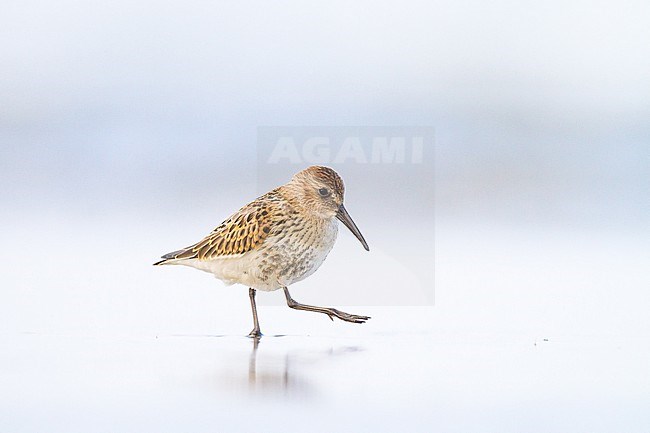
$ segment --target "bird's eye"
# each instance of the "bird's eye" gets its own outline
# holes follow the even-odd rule
[[[324,197],[328,197],[330,195],[330,191],[326,188],[320,188],[318,191],[320,195],[320,196]]]

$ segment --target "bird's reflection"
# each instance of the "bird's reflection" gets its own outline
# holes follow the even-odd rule
[[[257,366],[256,368],[257,360],[257,353],[261,337],[257,336],[256,337],[252,337],[253,343],[252,349],[250,353],[249,359],[248,380],[249,385],[254,387],[257,381]],[[286,373],[284,382],[286,383],[288,380],[288,376]]]
[[[247,375],[242,374],[242,368],[246,361],[240,358],[244,363],[236,362],[233,358],[227,367],[228,372],[224,375],[220,375],[220,388],[228,384],[232,392],[233,387],[249,396],[264,397],[275,397],[279,395],[289,398],[294,398],[308,399],[318,394],[318,385],[314,376],[323,368],[322,363],[331,361],[341,356],[347,356],[363,350],[361,347],[348,345],[336,347],[330,342],[323,342],[314,347],[313,340],[301,340],[295,341],[293,337],[272,337],[250,338],[250,350],[247,354]],[[302,342],[309,342],[305,347]]]

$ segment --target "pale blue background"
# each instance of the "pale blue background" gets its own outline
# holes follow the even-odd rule
[[[493,2],[408,2],[400,6],[389,2],[328,2],[319,4],[246,2],[77,2],[7,1],[1,5],[0,137],[3,214],[21,218],[36,212],[81,213],[91,216],[117,212],[193,213],[220,212],[216,194],[246,198],[252,192],[256,129],[260,125],[432,125],[438,132],[438,211],[444,216],[518,223],[603,226],[629,229],[645,224],[648,213],[648,147],[650,110],[648,5],[644,2]]]

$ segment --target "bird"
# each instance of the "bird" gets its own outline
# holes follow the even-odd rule
[[[288,183],[276,188],[247,204],[219,225],[200,241],[188,247],[165,254],[154,265],[180,265],[192,267],[212,274],[227,285],[240,284],[248,287],[254,327],[247,336],[257,338],[262,337],[255,300],[257,291],[273,291],[282,289],[288,306],[293,309],[320,313],[343,321],[360,324],[370,320],[369,316],[351,314],[332,308],[301,304],[291,297],[288,287],[312,275],[322,264],[333,247],[338,233],[338,221],[342,222],[361,243],[365,250],[369,252],[369,246],[344,205],[345,186],[341,177],[331,168],[323,166],[311,166],[295,174]]]

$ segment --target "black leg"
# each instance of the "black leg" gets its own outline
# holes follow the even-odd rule
[[[255,298],[256,294],[256,290],[252,288],[249,288],[249,295],[253,316],[254,322],[254,326],[253,330],[249,333],[248,337],[258,338],[263,335],[261,334],[256,307]]]
[[[367,316],[362,316],[346,313],[333,308],[321,307],[300,304],[292,299],[287,287],[283,287],[284,293],[289,307],[295,309],[299,310],[316,312],[328,315],[332,321],[334,316],[341,320],[353,323],[366,323],[364,322],[371,318]]]

